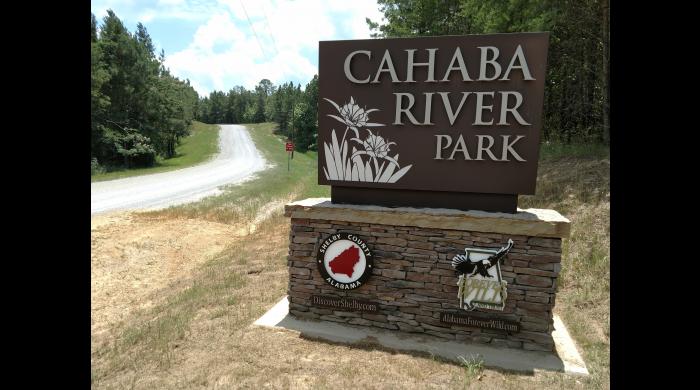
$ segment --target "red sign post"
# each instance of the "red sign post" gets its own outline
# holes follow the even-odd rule
[[[294,148],[294,144],[292,142],[288,141],[287,141],[285,145],[285,148],[287,152],[291,152],[289,153],[288,154],[288,172],[290,169],[290,156],[293,152]]]

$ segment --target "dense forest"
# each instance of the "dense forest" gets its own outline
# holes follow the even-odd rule
[[[609,0],[377,0],[387,22],[381,25],[377,22],[366,19],[374,38],[522,32],[550,31],[550,40],[545,91],[543,138],[567,142],[609,142]]]
[[[240,86],[235,87],[226,93],[219,91],[212,92],[209,96],[200,100],[195,118],[206,123],[247,123],[276,122],[278,126],[278,132],[294,141],[296,150],[305,151],[316,147],[317,126],[318,77],[314,76],[302,92],[301,85],[294,86],[291,82],[285,83],[276,87],[267,79],[261,80],[252,92]]]

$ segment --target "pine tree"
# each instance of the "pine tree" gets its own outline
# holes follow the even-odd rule
[[[175,149],[182,138],[188,134],[188,127],[198,113],[199,97],[188,81],[182,81],[172,76],[164,66],[165,56],[163,50],[157,59],[154,46],[145,26],[139,23],[135,34],[131,35],[113,11],[109,9],[98,34],[95,16],[91,15],[91,122],[92,157],[98,159],[100,164],[121,165],[127,167],[152,165],[157,155],[169,158],[175,156]]]

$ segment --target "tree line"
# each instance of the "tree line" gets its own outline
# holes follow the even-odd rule
[[[385,24],[366,19],[374,38],[522,32],[550,31],[550,39],[545,90],[543,135],[545,139],[565,141],[588,141],[609,142],[609,105],[608,101],[609,79],[609,0],[496,0],[490,1],[472,0],[377,0],[386,20]]]
[[[103,20],[99,30],[95,16],[91,14],[91,153],[93,169],[97,166],[123,166],[127,168],[153,165],[157,156],[168,158],[175,156],[175,149],[182,137],[188,135],[189,127],[197,109],[199,96],[187,79],[183,81],[172,75],[164,66],[164,51],[156,57],[152,40],[144,26],[140,22],[135,33],[130,33],[113,11],[109,10]]]
[[[195,118],[206,123],[251,123],[274,122],[278,125],[276,131],[294,141],[296,150],[304,151],[316,148],[317,128],[318,75],[311,80],[302,91],[300,83],[295,86],[291,81],[275,87],[269,79],[263,79],[250,91],[241,86],[236,86],[227,92],[219,91],[211,92],[209,96],[200,100]]]

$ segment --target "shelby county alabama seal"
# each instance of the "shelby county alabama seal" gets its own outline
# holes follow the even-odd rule
[[[327,237],[320,245],[317,254],[317,262],[318,268],[323,279],[329,284],[336,288],[344,290],[348,290],[357,288],[364,284],[371,274],[373,267],[373,256],[370,249],[363,239],[352,233],[335,233]]]

